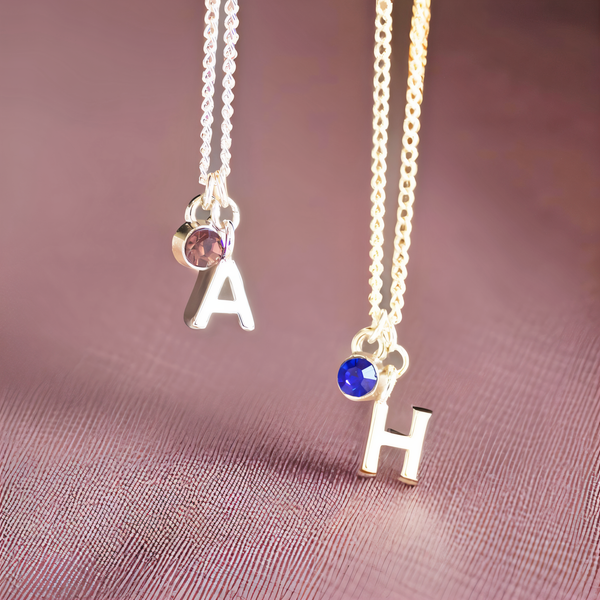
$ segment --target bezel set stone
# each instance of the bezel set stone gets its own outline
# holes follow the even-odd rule
[[[382,373],[382,363],[374,355],[366,353],[354,353],[343,362],[338,371],[338,386],[342,394],[347,398],[353,401],[358,401],[373,400],[379,393],[382,388],[384,377]],[[352,361],[357,361],[363,364],[363,372],[373,368],[374,374],[374,382],[372,386],[361,395],[354,394],[349,391],[347,385],[345,386],[340,382],[345,379],[344,368]],[[356,368],[356,364],[351,366],[348,370],[352,368]]]
[[[174,256],[180,264],[196,271],[205,271],[215,266],[225,256],[227,245],[224,233],[215,227],[211,221],[196,221],[194,222],[186,222],[178,229],[173,238],[172,248]],[[207,262],[207,266],[200,266],[193,263],[190,256],[189,241],[191,237],[201,231],[207,231],[212,236],[218,239],[220,246],[220,251],[219,256]]]

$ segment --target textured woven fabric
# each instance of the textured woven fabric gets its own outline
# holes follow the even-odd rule
[[[377,479],[356,478],[370,417],[371,403],[350,403],[337,391],[336,374],[356,331],[367,324],[373,1],[363,0],[251,1],[242,3],[230,191],[242,211],[235,252],[257,324],[254,333],[243,332],[232,315],[216,315],[206,331],[189,331],[181,319],[195,277],[172,258],[169,244],[190,198],[197,194],[203,5],[200,1],[6,2],[0,22],[0,114],[1,400],[0,599],[5,600],[384,600],[553,600],[599,598],[600,204],[598,200],[598,50],[596,8],[585,2],[434,0],[407,299],[398,339],[410,353],[411,367],[393,392],[388,425],[402,432],[409,428],[411,403],[433,410],[416,489],[397,482],[403,452],[384,448]],[[398,164],[405,68],[403,59],[395,61],[389,165]],[[406,52],[409,6],[397,4],[394,32],[398,57]]]

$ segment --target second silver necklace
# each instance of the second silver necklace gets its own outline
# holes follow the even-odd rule
[[[342,363],[338,372],[338,387],[346,398],[355,401],[374,401],[369,432],[359,475],[376,476],[382,445],[406,450],[399,479],[410,485],[416,485],[423,443],[431,413],[428,409],[414,407],[410,433],[403,435],[386,427],[389,400],[397,380],[404,374],[409,365],[408,353],[397,341],[396,325],[401,321],[404,302],[405,283],[416,180],[420,119],[430,15],[430,0],[414,0],[411,27],[405,117],[403,128],[399,193],[392,265],[390,311],[381,308],[382,297],[383,249],[383,232],[384,228],[388,114],[389,110],[392,25],[392,0],[376,0],[375,62],[373,124],[374,129],[371,225],[371,292],[369,296],[371,325],[360,330],[354,337],[351,344],[352,355]],[[394,351],[402,356],[402,366],[398,368],[384,362]],[[376,352],[367,352],[362,349],[365,343],[378,345]]]
[[[172,241],[173,254],[180,264],[197,272],[198,277],[184,313],[184,321],[191,329],[205,329],[214,313],[237,314],[240,325],[244,330],[253,330],[255,326],[253,317],[247,298],[242,277],[232,256],[236,230],[240,222],[240,214],[237,204],[230,198],[227,188],[227,178],[230,172],[233,88],[235,84],[234,76],[237,53],[235,46],[239,38],[237,31],[239,6],[237,0],[226,0],[223,62],[223,94],[221,152],[221,169],[209,174],[213,117],[220,0],[206,0],[203,88],[200,176],[199,182],[206,186],[204,193],[193,198],[185,210],[185,222],[176,232]],[[220,295],[226,280],[230,285],[234,300],[221,299]],[[221,209],[231,210],[231,220],[221,219]],[[202,218],[197,215],[199,210],[210,211],[208,218]]]

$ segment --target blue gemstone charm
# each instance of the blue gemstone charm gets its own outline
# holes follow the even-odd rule
[[[341,391],[346,395],[351,397],[360,398],[370,393],[376,387],[378,379],[378,373],[374,364],[364,357],[353,357],[346,360],[341,366],[338,372],[338,384]]]

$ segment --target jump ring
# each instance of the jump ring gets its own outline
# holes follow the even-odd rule
[[[362,352],[362,346],[365,341],[367,341],[371,334],[372,330],[369,326],[360,330],[354,337],[351,344],[351,349],[352,353]],[[380,360],[384,360],[388,353],[387,349],[381,338],[377,338],[378,349],[374,354],[375,357]]]
[[[409,356],[406,350],[400,344],[396,344],[392,351],[397,351],[401,356],[403,361],[402,365],[400,369],[396,370],[396,378],[400,377],[405,373],[408,368],[409,364]]]
[[[211,211],[211,220],[216,227],[220,229],[224,229],[224,225],[221,220],[220,213],[221,215],[221,206],[218,202],[214,202]],[[238,228],[240,221],[240,215],[238,207],[236,203],[230,198],[228,198],[228,204],[231,209],[232,213],[232,224],[234,229]]]
[[[222,177],[220,171],[216,171],[214,174],[216,193],[217,191],[216,198],[221,207],[225,208],[229,206],[230,200],[228,194],[227,188],[226,181],[225,177]]]
[[[214,202],[214,194],[215,182],[214,173],[211,173],[208,178],[204,194],[202,194],[202,208],[205,210],[210,210]]]

